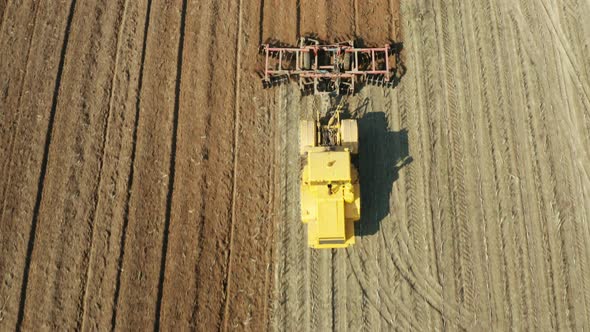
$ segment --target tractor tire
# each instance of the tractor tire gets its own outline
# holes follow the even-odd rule
[[[341,143],[344,148],[348,148],[351,154],[358,154],[358,132],[357,121],[353,119],[347,119],[341,121]]]
[[[315,122],[310,120],[300,120],[300,155],[304,155],[309,147],[313,147],[317,145],[316,140],[317,139],[316,128]]]

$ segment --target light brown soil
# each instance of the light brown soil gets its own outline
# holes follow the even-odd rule
[[[381,44],[389,39],[403,41],[406,73],[398,87],[388,92],[371,86],[349,101],[352,115],[359,118],[361,147],[359,163],[363,195],[362,218],[357,229],[357,244],[348,250],[315,251],[305,248],[306,228],[299,223],[298,194],[297,131],[286,129],[279,141],[280,185],[278,210],[281,216],[276,260],[277,296],[273,309],[273,327],[278,330],[485,330],[552,330],[559,329],[584,330],[590,326],[590,304],[588,262],[590,258],[588,148],[590,130],[588,58],[585,54],[589,24],[578,19],[590,10],[589,5],[579,1],[566,8],[556,2],[504,1],[401,1],[376,1],[302,1],[299,31],[315,31],[324,39],[347,33],[362,37],[366,44]],[[319,97],[300,97],[296,90],[282,87],[278,94],[279,129],[325,104]]]
[[[386,0],[288,1],[122,0],[0,1],[0,330],[196,329],[201,330],[438,330],[447,329],[590,330],[590,172],[590,76],[588,3],[577,0],[564,5],[556,1],[410,1]],[[294,44],[298,36],[309,32],[327,40],[358,36],[367,45],[381,45],[391,40],[403,41],[406,74],[393,91],[368,86],[350,100],[349,113],[359,119],[361,147],[362,214],[356,246],[346,250],[316,251],[306,248],[306,230],[299,220],[298,120],[327,105],[322,97],[302,97],[296,87],[287,85],[264,91],[255,73],[258,44],[270,38]]]

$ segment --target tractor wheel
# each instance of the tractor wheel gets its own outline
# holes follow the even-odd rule
[[[341,120],[341,142],[343,147],[348,148],[351,154],[358,154],[358,134],[357,121],[352,119]]]
[[[316,127],[314,121],[306,120],[300,120],[300,154],[303,155],[307,150],[307,148],[316,146]]]

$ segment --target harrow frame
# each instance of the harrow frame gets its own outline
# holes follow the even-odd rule
[[[330,44],[322,44],[317,40],[307,37],[300,37],[298,47],[278,46],[269,43],[260,45],[260,53],[265,56],[264,69],[261,74],[263,87],[268,88],[294,80],[298,82],[300,89],[305,92],[317,94],[335,92],[342,94],[355,94],[357,83],[364,82],[393,87],[393,70],[390,66],[392,51],[391,44],[386,44],[382,47],[355,47],[353,40]]]

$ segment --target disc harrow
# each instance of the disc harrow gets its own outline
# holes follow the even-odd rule
[[[271,88],[292,81],[296,82],[304,95],[311,94],[334,93],[342,95],[354,94],[362,84],[367,84],[391,88],[395,87],[399,81],[397,73],[400,49],[399,44],[386,44],[382,47],[357,47],[352,39],[342,39],[338,42],[330,44],[322,42],[318,39],[309,36],[299,38],[297,46],[291,46],[273,39],[261,45],[259,51],[264,58],[264,69],[259,73],[264,88]]]

